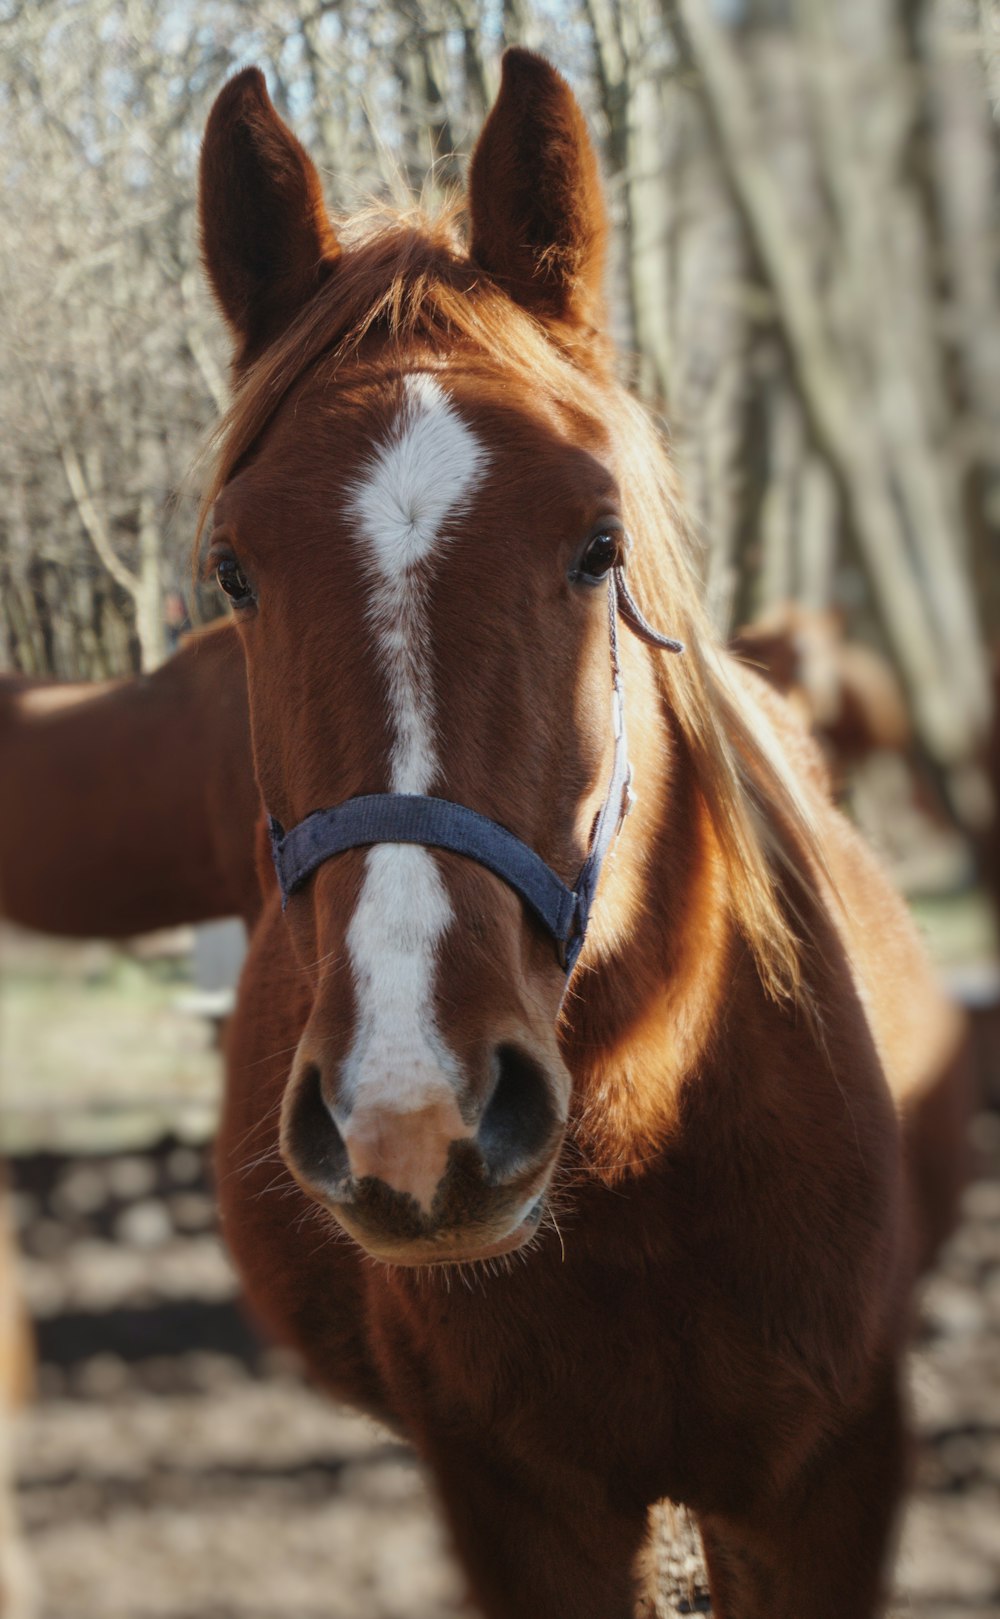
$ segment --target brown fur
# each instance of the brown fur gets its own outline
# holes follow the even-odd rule
[[[839,781],[851,766],[877,749],[901,750],[909,743],[911,733],[904,695],[889,664],[870,648],[844,640],[842,624],[837,614],[812,610],[786,601],[758,620],[739,629],[730,642],[730,650],[756,669],[791,701],[823,748]]]
[[[446,235],[399,224],[346,246],[323,287],[247,369],[220,441],[213,548],[237,557],[257,596],[241,615],[257,771],[267,806],[289,826],[317,807],[387,786],[385,690],[366,635],[366,578],[345,505],[346,489],[394,417],[401,371],[434,370],[493,456],[430,595],[441,774],[432,789],[504,822],[568,877],[578,868],[611,760],[608,651],[603,593],[569,587],[566,574],[593,524],[620,502],[636,545],[629,567],[646,611],[688,643],[684,658],[666,659],[623,632],[621,651],[638,803],[602,882],[587,944],[567,1000],[552,945],[498,880],[458,856],[435,855],[454,915],[438,959],[434,1010],[464,1077],[459,1106],[475,1132],[491,1099],[488,1053],[515,1039],[549,1111],[516,1195],[540,1186],[549,1212],[539,1234],[504,1261],[483,1260],[510,1225],[511,1180],[481,1176],[475,1152],[452,1155],[430,1217],[363,1177],[349,1203],[329,1191],[341,1068],[359,1014],[344,945],[368,857],[357,849],[325,865],[283,913],[273,893],[253,938],[231,1037],[218,1178],[226,1236],[260,1316],[304,1354],[320,1383],[406,1433],[431,1467],[462,1563],[488,1619],[628,1619],[640,1597],[648,1508],[663,1496],[689,1504],[702,1523],[717,1619],[866,1619],[880,1610],[907,1454],[898,1378],[914,1270],[949,1225],[959,1174],[954,1140],[922,1133],[928,1097],[961,1120],[962,1029],[939,995],[907,912],[824,793],[822,764],[782,702],[710,643],[670,469],[643,418],[614,382],[573,289],[597,285],[605,224],[574,102],[558,74],[520,50],[506,56],[503,85],[472,167],[471,219],[489,217],[493,282]],[[225,193],[251,183],[230,134],[239,79],[207,132],[202,208],[208,270],[220,294],[252,252]],[[555,304],[504,268],[524,250],[523,197],[545,197]],[[283,169],[269,141],[254,184],[280,201]],[[408,1261],[437,1254],[456,1263],[421,1268]]]
[[[470,260],[488,273],[517,303],[544,319],[573,328],[584,327],[591,342],[602,318],[607,229],[596,157],[587,135],[582,113],[574,100],[565,97],[546,64],[524,53],[517,76],[510,75],[505,89],[510,119],[503,125],[488,123],[475,151],[470,179]],[[559,158],[540,165],[535,159],[542,147]]]
[[[294,309],[307,301],[324,280],[337,257],[337,243],[327,219],[319,180],[303,148],[273,111],[260,70],[250,67],[231,81],[216,102],[213,112],[216,127],[226,131],[226,165],[218,174],[214,168],[214,148],[207,148],[201,172],[202,191],[213,199],[212,207],[201,207],[205,258],[221,268],[213,283],[221,310],[240,342],[236,360],[242,365],[263,347]],[[239,262],[224,254],[224,242],[232,231],[239,231],[253,247]],[[267,165],[273,182],[265,193],[254,184],[259,165]]]
[[[261,907],[252,836],[260,800],[253,777],[242,658],[233,625],[223,622],[189,636],[180,651],[152,675],[87,686],[0,676],[0,913],[21,925],[64,935],[121,937],[156,928],[238,914],[252,923]]]

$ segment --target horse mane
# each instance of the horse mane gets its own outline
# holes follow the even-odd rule
[[[642,604],[661,625],[686,643],[685,657],[660,660],[660,685],[687,749],[727,873],[734,920],[751,952],[764,988],[775,1001],[799,1005],[812,1020],[817,1010],[807,996],[803,958],[809,939],[795,897],[815,893],[816,874],[825,869],[815,820],[765,711],[722,649],[705,607],[696,560],[699,549],[681,500],[678,479],[658,427],[611,370],[610,352],[594,332],[551,331],[523,310],[467,259],[458,227],[459,206],[453,203],[433,218],[416,208],[399,211],[377,206],[334,225],[345,250],[334,273],[274,343],[238,378],[232,403],[206,445],[207,473],[195,545],[196,556],[213,504],[289,393],[308,369],[332,380],[372,333],[412,365],[414,348],[432,358],[459,349],[520,377],[526,386],[591,415],[611,431],[627,526],[635,545],[631,565]]]

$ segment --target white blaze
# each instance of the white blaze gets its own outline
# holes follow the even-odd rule
[[[347,500],[357,521],[372,588],[368,611],[388,691],[391,738],[389,791],[426,795],[438,770],[426,607],[429,576],[448,538],[443,531],[472,491],[487,462],[486,453],[432,376],[420,374],[405,378],[403,404],[389,437]],[[359,1011],[358,1029],[343,1072],[345,1100],[402,1112],[419,1109],[451,1090],[459,1071],[436,1026],[432,997],[435,951],[453,912],[434,857],[421,846],[380,844],[368,851],[361,894],[346,935]]]

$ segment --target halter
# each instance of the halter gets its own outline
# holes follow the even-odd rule
[[[647,623],[629,590],[621,562],[610,571],[608,589],[609,631],[612,677],[612,717],[615,739],[614,761],[608,790],[594,827],[589,852],[571,889],[533,849],[502,825],[460,804],[432,796],[385,793],[354,797],[334,807],[313,812],[289,831],[269,816],[271,847],[284,905],[322,863],[349,849],[381,843],[415,844],[443,849],[472,859],[508,884],[553,937],[565,972],[571,973],[581,951],[603,862],[633,805],[624,713],[624,693],[618,651],[618,616],[647,644],[676,653],[683,652],[683,643],[660,634]]]

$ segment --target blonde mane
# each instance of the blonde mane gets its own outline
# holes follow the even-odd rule
[[[726,866],[734,920],[752,953],[763,985],[773,999],[810,1006],[804,995],[803,952],[808,940],[792,895],[814,892],[815,873],[824,869],[815,821],[766,716],[725,658],[705,609],[695,563],[696,547],[662,438],[644,409],[603,364],[595,367],[593,333],[578,357],[518,306],[468,262],[456,226],[457,206],[432,220],[421,213],[378,210],[335,224],[345,251],[335,273],[286,331],[239,380],[231,406],[212,436],[196,548],[216,498],[304,372],[313,369],[329,380],[356,356],[370,333],[412,365],[413,350],[472,353],[523,381],[526,388],[580,408],[610,427],[628,527],[634,542],[633,567],[640,600],[687,645],[685,657],[662,661],[660,680],[685,744]]]

